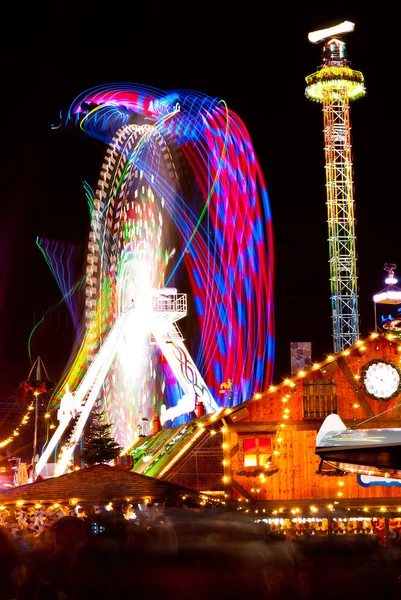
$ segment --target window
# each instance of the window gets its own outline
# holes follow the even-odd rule
[[[245,467],[262,467],[271,461],[271,440],[270,436],[265,438],[247,438],[243,439],[243,461]]]
[[[319,419],[324,418],[330,414],[337,411],[337,403],[336,384],[335,379],[331,379],[323,378],[325,379],[304,380],[303,407],[303,414],[304,418]]]

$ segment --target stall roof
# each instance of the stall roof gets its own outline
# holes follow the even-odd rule
[[[124,469],[103,464],[99,464],[90,467],[41,481],[21,486],[0,492],[0,503],[5,505],[14,503],[20,500],[26,503],[64,503],[74,499],[80,502],[110,502],[129,498],[133,501],[144,502],[146,498],[155,501],[170,501],[174,502],[185,496],[191,496],[200,500],[200,493],[173,483],[133,472]]]

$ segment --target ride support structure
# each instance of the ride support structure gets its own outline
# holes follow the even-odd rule
[[[163,405],[160,417],[162,424],[179,416],[196,410],[198,404],[202,403],[206,413],[210,414],[218,410],[218,406],[185,346],[182,335],[175,322],[187,315],[187,294],[179,294],[175,288],[162,288],[153,290],[149,299],[150,312],[149,331],[151,342],[159,346],[177,379],[184,394],[177,406],[168,409]],[[72,430],[64,442],[55,470],[56,477],[66,473],[70,467],[75,450],[80,442],[86,424],[95,404],[104,381],[117,350],[122,335],[130,329],[135,330],[136,319],[143,318],[132,300],[119,316],[96,354],[78,388],[72,394],[67,387],[63,401],[68,399],[68,406],[59,411],[59,425],[43,452],[36,467],[36,475],[41,474],[52,453],[61,442],[69,427],[73,424]]]
[[[366,95],[363,74],[350,68],[346,55],[346,45],[342,38],[343,34],[354,30],[354,23],[345,22],[335,27],[310,33],[309,40],[315,43],[324,42],[322,55],[323,63],[319,71],[306,77],[307,86],[304,94],[310,99],[321,103],[323,108],[326,185],[331,296],[333,349],[337,353],[356,343],[359,338],[359,318],[357,276],[357,261],[354,204],[354,191],[351,137],[350,102]]]

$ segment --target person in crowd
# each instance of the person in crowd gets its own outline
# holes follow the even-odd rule
[[[24,562],[24,556],[17,544],[16,541],[5,527],[0,527],[0,600],[14,600],[20,588],[23,584],[26,578],[26,568]]]
[[[122,512],[113,511],[108,514],[97,513],[92,520],[75,515],[62,517],[41,534],[28,536],[23,543],[0,526],[0,600],[121,600],[133,597],[138,600],[161,596],[165,600],[219,600],[223,597],[242,598],[252,594],[271,600],[319,600],[323,588],[325,600],[350,600],[359,597],[392,600],[400,599],[401,549],[394,545],[383,547],[375,535],[337,535],[334,529],[331,535],[294,536],[292,543],[288,543],[288,535],[269,529],[263,521],[256,522],[250,515],[233,510],[192,512],[175,507],[165,511],[150,511],[148,517],[132,519]]]

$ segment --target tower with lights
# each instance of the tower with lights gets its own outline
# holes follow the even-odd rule
[[[328,224],[329,258],[333,340],[334,353],[337,353],[354,344],[359,339],[359,318],[357,280],[357,266],[353,182],[353,168],[351,146],[350,102],[366,95],[363,74],[352,69],[346,55],[346,46],[343,35],[354,30],[354,23],[345,21],[339,25],[326,29],[309,33],[308,38],[311,42],[323,44],[322,59],[323,63],[320,70],[306,77],[307,86],[305,92],[307,98],[321,103],[323,108],[326,185]]]

